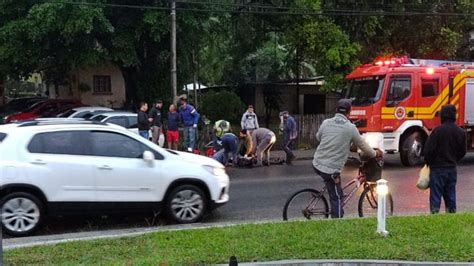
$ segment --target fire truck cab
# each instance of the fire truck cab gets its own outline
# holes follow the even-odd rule
[[[442,106],[449,103],[455,105],[458,113],[456,123],[466,131],[468,149],[474,148],[473,136],[474,120],[474,63],[434,60],[412,59],[405,57],[398,58],[382,58],[377,60],[372,64],[361,65],[346,77],[348,84],[345,97],[352,100],[352,110],[349,117],[355,124],[363,135],[368,139],[372,133],[383,133],[383,146],[386,153],[400,153],[400,158],[403,165],[410,166],[417,165],[423,162],[422,154],[424,145],[431,130],[441,123],[439,114]]]

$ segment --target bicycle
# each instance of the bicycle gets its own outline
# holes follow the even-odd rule
[[[358,211],[359,217],[365,217],[377,214],[376,176],[380,177],[383,160],[375,161],[378,165],[379,169],[379,173],[371,173],[369,167],[374,166],[369,164],[374,162],[366,161],[362,161],[354,157],[349,158],[355,160],[359,165],[359,171],[357,176],[346,183],[342,188],[343,192],[342,208],[346,205],[355,193],[361,188],[363,188],[359,198],[358,207]],[[293,194],[287,201],[284,206],[283,213],[283,219],[286,220],[300,219],[305,218],[309,220],[314,217],[327,218],[330,216],[328,201],[324,195],[327,191],[326,185],[321,191],[311,188],[302,189]],[[391,194],[387,193],[387,215],[393,215],[393,200]]]

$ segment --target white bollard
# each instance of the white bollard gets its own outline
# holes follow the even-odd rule
[[[388,235],[388,231],[386,229],[386,197],[388,193],[388,191],[387,180],[381,179],[376,182],[377,184],[376,190],[378,197],[378,202],[377,206],[378,208],[377,213],[378,211],[377,220],[378,223],[377,228],[377,233],[383,236],[387,236]]]

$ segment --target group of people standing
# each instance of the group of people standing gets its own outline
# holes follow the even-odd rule
[[[270,152],[276,141],[276,134],[269,129],[265,128],[259,126],[257,115],[255,114],[253,106],[249,105],[247,110],[243,115],[241,121],[241,129],[238,138],[231,130],[230,123],[224,120],[217,121],[214,126],[214,144],[215,150],[220,150],[212,157],[226,165],[229,163],[229,154],[232,158],[232,163],[238,165],[240,161],[253,163],[254,160],[256,166],[270,165]],[[296,123],[293,117],[286,111],[280,113],[281,121],[280,129],[284,135],[283,148],[286,154],[286,163],[291,165],[295,157],[292,151],[292,147],[297,135]]]
[[[199,119],[199,114],[195,108],[195,107],[187,103],[186,95],[182,95],[177,99],[178,107],[174,104],[170,104],[166,118],[166,138],[169,149],[177,150],[179,141],[179,124],[182,123],[184,130],[184,134],[185,146],[187,151],[193,151],[196,147],[197,126]],[[141,102],[139,106],[138,121],[139,135],[149,140],[149,131],[152,130],[152,142],[158,144],[160,136],[164,131],[164,121],[162,115],[163,102],[158,99],[148,113],[148,104],[145,102]]]
[[[233,133],[229,122],[224,120],[217,121],[214,126],[214,148],[216,152],[213,157],[225,165],[229,165],[229,158],[234,164],[238,164],[239,158],[246,161],[254,161],[256,166],[270,165],[270,152],[276,141],[276,134],[269,129],[261,127],[259,125],[257,116],[252,105],[249,105],[241,120],[241,129],[238,137]],[[140,136],[149,139],[150,129],[152,142],[158,144],[161,135],[164,131],[164,124],[166,124],[166,138],[169,149],[178,150],[179,134],[179,124],[183,125],[184,146],[187,152],[193,152],[196,148],[197,129],[199,118],[199,114],[195,107],[188,103],[186,95],[182,95],[177,99],[178,106],[171,103],[165,121],[162,114],[163,102],[158,99],[149,111],[147,102],[139,103],[138,126]],[[283,149],[286,154],[286,163],[291,164],[295,157],[292,151],[292,147],[297,136],[297,132],[295,119],[286,111],[280,113],[281,122],[280,129],[283,134]]]

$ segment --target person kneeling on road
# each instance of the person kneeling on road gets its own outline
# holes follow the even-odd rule
[[[273,146],[276,141],[276,137],[274,133],[270,130],[266,128],[258,128],[252,132],[252,142],[254,146],[252,151],[256,154],[257,162],[256,166],[263,166],[263,164],[268,166],[271,164],[269,163],[270,157],[270,152]]]
[[[370,158],[380,157],[384,156],[381,150],[373,150],[370,146],[361,136],[355,125],[347,117],[351,109],[351,101],[347,99],[341,99],[338,103],[335,116],[332,118],[324,120],[316,135],[319,144],[314,155],[313,167],[317,175],[321,176],[324,181],[327,188],[330,200],[331,214],[331,218],[342,218],[344,214],[342,206],[343,196],[343,192],[341,186],[341,179],[340,174],[348,158],[352,143],[361,150],[364,155]]]
[[[221,143],[223,135],[231,131],[231,127],[229,122],[225,120],[219,120],[214,124],[213,133],[214,131],[213,138],[213,144],[215,152],[219,151],[222,147]]]
[[[237,162],[238,145],[238,141],[236,135],[232,133],[226,133],[222,136],[221,141],[222,149],[220,150],[215,154],[214,153],[213,159],[217,160],[218,161],[224,165],[227,166],[229,162],[229,153],[231,154],[233,163],[235,166]]]

